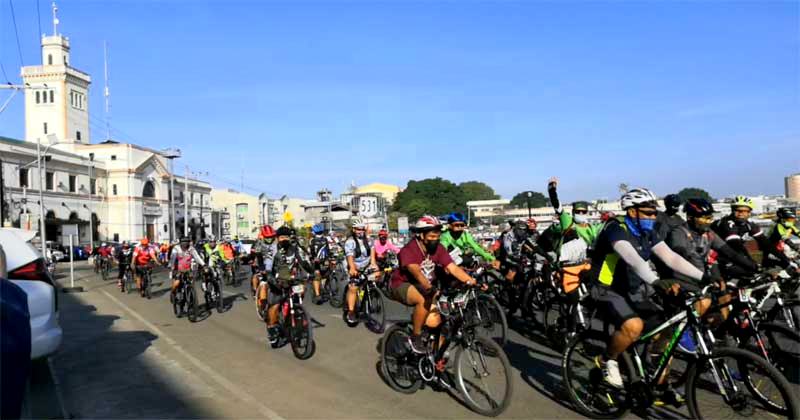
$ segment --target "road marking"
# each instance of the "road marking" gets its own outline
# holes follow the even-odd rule
[[[64,400],[63,394],[61,390],[61,385],[55,373],[55,369],[54,364],[51,357],[48,357],[47,360],[50,373],[53,383],[57,400],[59,404],[63,419],[69,419],[70,417],[65,405]]]
[[[259,401],[252,397],[249,393],[218,373],[184,349],[173,339],[156,326],[148,321],[138,313],[107,292],[102,291],[106,296],[161,338],[163,338],[171,347],[182,355],[199,369],[209,375],[213,380],[226,389],[232,394],[243,401],[256,407],[261,415],[273,420],[285,420],[274,411],[265,406]]]

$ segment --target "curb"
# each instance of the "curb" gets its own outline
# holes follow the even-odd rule
[[[51,356],[47,360],[56,396],[62,415],[62,419],[66,420],[71,418],[65,406],[64,401],[63,394],[61,390],[61,385],[55,373],[54,365]]]

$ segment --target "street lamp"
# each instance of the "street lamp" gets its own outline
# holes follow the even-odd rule
[[[533,194],[532,191],[527,191],[526,195],[527,199],[526,200],[528,212],[528,216],[529,220],[532,216],[531,209],[531,199]]]
[[[169,195],[170,193],[169,214],[169,225],[170,243],[174,242],[175,238],[175,226],[174,193],[174,158],[181,158],[181,150],[176,148],[169,148],[161,151],[162,156],[169,160],[170,182]]]

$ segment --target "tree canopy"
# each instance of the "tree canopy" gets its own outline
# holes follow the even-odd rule
[[[480,181],[467,181],[459,184],[458,186],[462,191],[466,201],[489,200],[499,199],[500,198],[490,186]]]
[[[708,200],[709,202],[713,202],[713,199],[708,192],[702,189],[694,187],[688,187],[679,191],[677,194],[684,202],[690,198],[702,198]]]
[[[547,197],[543,194],[539,192],[532,192],[530,199],[530,205],[532,208],[539,207],[543,207],[548,205],[549,201]],[[511,207],[523,208],[527,208],[528,204],[528,196],[527,198],[528,191],[524,191],[517,194],[513,197],[510,203]]]
[[[431,214],[437,216],[446,214],[453,211],[466,212],[466,197],[463,190],[453,182],[437,177],[418,181],[410,180],[405,190],[398,194],[392,207],[392,211],[399,212],[405,214],[413,220],[425,214]]]

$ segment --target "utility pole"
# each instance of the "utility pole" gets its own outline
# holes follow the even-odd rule
[[[189,235],[188,226],[189,209],[188,205],[189,195],[188,185],[189,179],[189,168],[187,164],[185,167],[185,178],[184,182],[185,186],[184,193],[184,233],[187,237]]]
[[[4,181],[4,177],[3,162],[0,158],[0,228],[5,227],[5,221],[6,207],[5,200]]]

